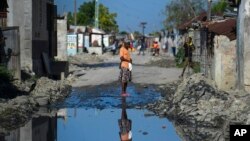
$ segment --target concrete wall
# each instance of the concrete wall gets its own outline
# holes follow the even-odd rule
[[[9,69],[12,73],[15,79],[21,79],[21,75],[20,56],[20,40],[19,42],[20,37],[19,32],[19,28],[17,27],[5,27],[7,28],[2,28],[3,34],[7,39],[5,41],[5,54],[8,56],[4,56],[4,60],[7,65],[8,71]],[[10,54],[7,52],[11,51],[11,53]]]
[[[57,46],[58,50],[56,51],[58,51],[57,58],[60,60],[66,61],[67,59],[67,20],[66,18],[64,19],[58,19],[57,22],[57,39],[58,37]]]
[[[20,129],[20,137],[19,141],[32,141],[32,120],[28,122],[25,126],[20,128],[19,131]]]
[[[52,31],[54,26],[53,22],[54,14],[53,10],[47,15],[48,8],[48,4],[52,0],[8,0],[9,8],[8,19],[8,26],[19,26],[20,32],[20,37],[21,59],[21,65],[22,69],[34,71],[38,75],[44,75],[44,67],[42,57],[42,52],[45,52],[49,54],[51,59],[55,53],[54,48],[56,48],[56,45],[54,45],[56,38],[54,34],[57,31]],[[47,19],[50,19],[49,24]],[[48,18],[48,16],[52,16],[50,17]]]
[[[9,10],[7,21],[7,25],[10,26],[19,26],[20,35],[21,61],[21,66],[22,68],[26,67],[31,70],[32,70],[33,66],[32,65],[32,19],[32,0],[21,0],[23,1],[17,0],[7,0],[9,7],[8,12]]]
[[[225,36],[215,36],[214,41],[214,68],[215,70],[214,71],[215,81],[219,89],[223,90],[227,90],[234,89],[236,85],[236,41],[231,41]]]
[[[237,75],[238,80],[238,84],[239,84],[238,88],[242,89],[242,88],[250,92],[250,72],[249,74],[250,66],[250,27],[250,0],[242,0],[239,8],[238,25],[238,37],[237,35],[238,41],[238,48],[237,53],[238,59],[237,57],[238,63],[237,61],[238,65],[237,67],[238,69],[238,77]]]

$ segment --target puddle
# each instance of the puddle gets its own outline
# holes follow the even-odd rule
[[[58,120],[58,141],[68,141],[72,140],[77,141],[101,141],[105,140],[112,141],[119,141],[119,128],[118,121],[121,117],[121,109],[107,109],[103,110],[91,109],[66,109],[67,113],[67,118],[65,119],[62,118]],[[174,129],[172,125],[168,120],[159,118],[154,116],[149,116],[145,117],[145,113],[148,113],[148,111],[144,110],[127,109],[128,118],[132,120],[132,139],[135,141],[166,141],[164,140],[176,141],[180,140],[176,134]]]
[[[170,122],[165,118],[159,118],[152,113],[144,109],[137,109],[138,105],[142,107],[146,104],[160,99],[160,94],[155,90],[153,86],[143,87],[132,85],[128,86],[128,93],[131,95],[127,97],[121,97],[119,85],[115,83],[116,84],[106,85],[95,87],[75,88],[70,96],[66,99],[54,105],[48,109],[44,110],[34,117],[22,127],[16,129],[11,131],[7,131],[0,128],[0,141],[76,141],[102,141],[106,140],[111,141],[119,141],[121,132],[123,136],[131,130],[132,134],[132,141],[164,141],[166,140],[177,141],[181,140],[177,134],[171,122]],[[129,121],[128,124],[121,124],[125,121]],[[119,128],[125,126],[125,128]]]
[[[73,89],[71,94],[67,99],[52,106],[52,107],[63,108],[67,107],[68,108],[96,108],[100,109],[111,108],[115,108],[120,107],[121,103],[120,100],[121,96],[120,98],[121,89],[119,83],[112,83],[112,84],[97,86],[78,88]],[[132,84],[130,84],[127,89],[127,91],[130,95],[127,99],[128,107],[137,107],[142,106],[146,104],[151,103],[161,98],[161,94],[155,90],[153,86],[144,86],[144,87]]]

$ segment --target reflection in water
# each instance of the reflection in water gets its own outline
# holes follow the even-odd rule
[[[128,118],[126,110],[126,97],[122,97],[122,106],[121,119],[118,120],[118,122],[120,130],[119,134],[120,136],[120,140],[123,141],[132,141],[132,133],[131,129],[132,125],[132,121],[129,119]]]
[[[28,123],[25,124],[25,126],[21,127],[11,131],[7,131],[3,129],[0,129],[0,141],[56,141],[57,139],[57,119],[56,115],[51,117],[49,116],[43,116],[36,118],[31,119]]]
[[[147,110],[131,109],[127,107],[131,105],[126,105],[126,101],[125,97],[122,101],[122,109],[113,108],[101,110],[92,108],[60,109],[58,112],[57,110],[47,113],[45,112],[36,116],[36,117],[27,122],[23,127],[15,127],[18,128],[8,132],[0,127],[0,141],[104,141],[104,139],[108,138],[108,141],[122,141],[119,133],[128,133],[132,128],[133,134],[133,140],[138,141],[165,141],[166,139],[172,141],[178,141],[180,140],[175,131],[171,123],[165,119],[162,119],[151,114]],[[132,141],[131,137],[127,136],[127,141]],[[122,122],[122,120],[128,120],[131,119],[131,122]],[[130,99],[131,97],[126,98]]]

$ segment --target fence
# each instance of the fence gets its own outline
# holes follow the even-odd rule
[[[5,44],[4,48],[6,56],[5,55],[4,63],[7,67],[12,73],[15,79],[21,79],[21,72],[20,55],[20,40],[19,27],[3,27],[2,29],[3,35],[6,39],[5,40]]]
[[[213,45],[212,38],[213,40],[212,34],[208,32],[206,28],[200,28],[202,29],[193,30],[189,31],[189,37],[190,35],[193,39],[194,44],[196,48],[196,49],[193,54],[193,61],[198,62],[200,63],[200,67],[201,73],[203,73],[207,78],[214,79],[214,72],[213,53]]]

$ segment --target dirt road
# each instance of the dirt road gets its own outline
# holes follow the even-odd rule
[[[155,66],[147,65],[150,61],[155,61],[165,59],[167,64],[171,62],[173,62],[173,58],[163,54],[162,55],[158,57],[152,56],[148,53],[144,56],[138,56],[135,51],[132,53],[133,65],[133,71],[132,69],[133,75],[133,83],[140,84],[164,84],[177,80],[182,70],[174,67],[168,68],[159,67]],[[79,87],[93,85],[98,85],[105,84],[117,81],[118,79],[119,74],[119,70],[118,66],[120,61],[118,55],[114,56],[110,55],[107,52],[107,54],[99,56],[98,57],[99,59],[96,59],[100,62],[94,62],[96,61],[93,59],[89,59],[86,61],[83,59],[81,63],[85,64],[83,65],[77,65],[80,66],[85,66],[85,69],[81,68],[74,68],[79,71],[77,72],[81,71],[84,75],[79,76],[75,82],[73,83],[73,87]],[[100,61],[100,57],[102,59],[104,61]]]

